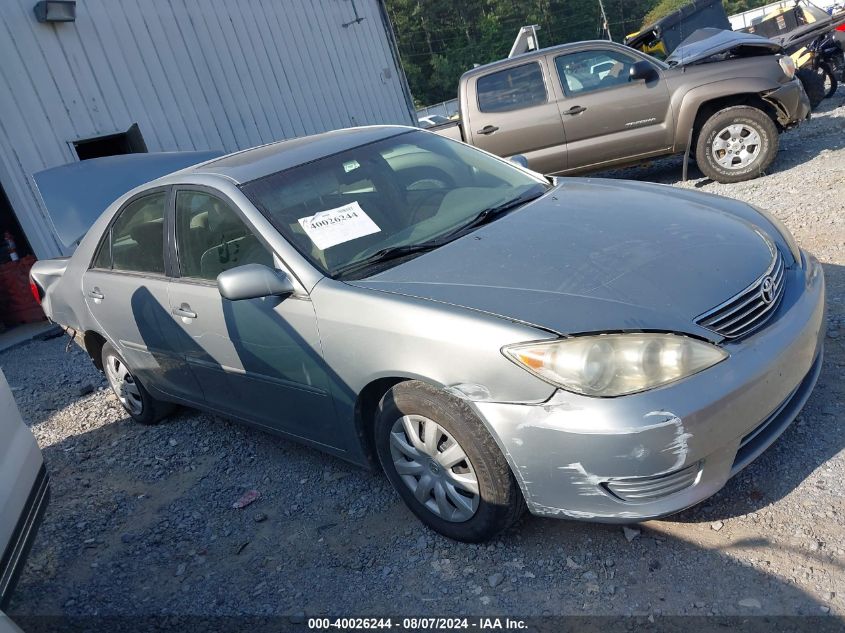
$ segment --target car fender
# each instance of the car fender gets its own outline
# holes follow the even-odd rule
[[[779,85],[764,77],[736,77],[700,85],[685,92],[675,92],[672,99],[672,110],[675,115],[676,125],[675,143],[674,152],[680,152],[687,149],[687,143],[690,136],[690,131],[694,129],[696,118],[703,105],[711,101],[728,97],[736,97],[738,102],[745,96],[759,97],[768,92],[777,89]]]

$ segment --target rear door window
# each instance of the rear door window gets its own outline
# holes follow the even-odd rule
[[[159,192],[133,200],[121,211],[110,230],[111,260],[112,270],[146,273],[160,275],[165,275],[164,252],[164,217],[167,196],[166,192]],[[97,267],[108,266],[108,256],[103,248],[95,263]]]
[[[539,63],[533,62],[500,71],[481,77],[477,80],[476,86],[479,109],[483,112],[501,112],[521,109],[546,103],[548,99],[542,69]]]

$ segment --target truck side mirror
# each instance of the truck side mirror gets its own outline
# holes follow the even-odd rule
[[[630,68],[629,73],[629,81],[645,80],[647,82],[658,77],[657,72],[651,64],[646,61],[643,60],[635,62]]]

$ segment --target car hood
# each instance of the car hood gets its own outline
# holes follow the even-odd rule
[[[781,45],[768,39],[748,33],[731,31],[714,28],[703,28],[695,31],[678,46],[665,61],[672,66],[681,66],[695,63],[715,55],[736,49],[749,48],[760,48],[768,50],[774,54],[782,51]]]
[[[747,287],[764,273],[773,259],[774,245],[762,229],[730,210],[741,203],[705,194],[653,184],[593,179],[567,179],[565,183],[533,202],[446,245],[366,279],[347,282],[354,286],[433,300],[501,316],[561,334],[607,331],[644,330],[685,332],[718,341],[720,337],[694,323],[694,319]]]
[[[223,152],[213,151],[186,152],[138,153],[97,158],[71,163],[35,173],[34,179],[57,235],[63,246],[70,249],[82,238],[94,222],[113,201],[138,186],[175,171],[221,156]]]

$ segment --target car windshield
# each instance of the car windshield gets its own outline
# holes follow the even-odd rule
[[[412,131],[358,147],[252,181],[241,186],[244,193],[296,249],[327,275],[337,278],[362,277],[439,246],[545,192],[550,186],[548,182],[502,160],[458,142],[421,131]]]

